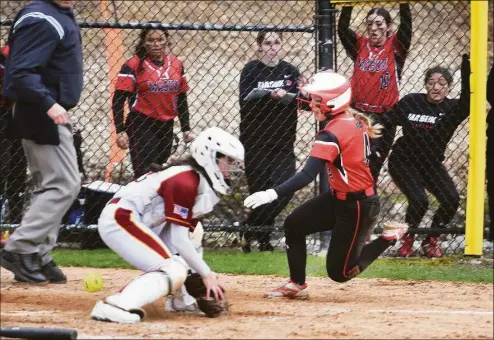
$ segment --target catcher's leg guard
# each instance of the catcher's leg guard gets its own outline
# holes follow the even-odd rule
[[[173,295],[168,296],[167,300],[166,300],[164,308],[165,312],[199,312],[198,305],[196,299],[191,296],[186,290],[185,286],[183,286]]]
[[[140,308],[155,301],[168,294],[173,293],[183,285],[187,274],[186,268],[176,261],[168,260],[162,266],[159,271],[145,273],[132,281],[120,292],[106,298],[105,302],[99,303],[95,306],[91,315],[93,319],[100,320],[127,323],[134,323],[138,322],[144,317],[144,313]],[[139,321],[133,322],[129,322],[126,320],[135,320],[136,318],[130,314],[138,315]]]

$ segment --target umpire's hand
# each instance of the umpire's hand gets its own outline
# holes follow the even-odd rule
[[[63,125],[68,123],[68,116],[67,112],[62,106],[57,103],[55,103],[47,112],[49,116],[54,122],[55,124],[59,125]]]

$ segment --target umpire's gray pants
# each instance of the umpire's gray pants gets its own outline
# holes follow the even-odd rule
[[[60,145],[40,145],[30,140],[23,139],[22,142],[28,164],[33,180],[34,190],[30,206],[23,218],[21,224],[8,239],[4,250],[22,254],[39,253],[42,265],[49,263],[52,259],[50,252],[56,243],[63,216],[68,210],[79,193],[81,180],[78,168],[76,152],[70,125],[58,126]]]

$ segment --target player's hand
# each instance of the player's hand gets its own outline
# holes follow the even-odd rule
[[[222,283],[221,282],[217,276],[217,274],[213,272],[212,272],[207,276],[202,278],[203,281],[206,288],[206,299],[208,299],[213,295],[216,301],[217,300],[223,300],[224,298],[224,294],[225,290]]]
[[[117,145],[122,149],[127,149],[129,148],[128,135],[125,133],[127,132],[121,132],[117,134]]]
[[[271,93],[271,97],[275,99],[280,99],[284,97],[287,93],[287,91],[283,89],[274,89]]]
[[[191,131],[187,131],[183,132],[183,139],[185,143],[191,143],[196,137],[196,135]]]
[[[265,191],[260,191],[253,194],[247,197],[244,201],[244,205],[245,207],[254,209],[262,205],[267,204],[277,199],[278,195],[274,189],[269,189]]]
[[[301,75],[297,80],[297,87],[302,95],[302,96],[307,97],[308,97],[308,93],[307,92],[300,89],[309,83],[309,81],[305,76]]]
[[[54,123],[58,125],[62,125],[67,124],[69,120],[67,111],[60,105],[56,102],[48,111],[47,113]]]

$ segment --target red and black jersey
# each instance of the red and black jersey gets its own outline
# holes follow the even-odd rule
[[[5,69],[5,66],[9,51],[9,48],[7,45],[0,47],[0,105],[2,105],[6,103],[6,99],[3,95],[3,81]]]
[[[321,159],[326,161],[328,175],[331,188],[339,192],[357,192],[365,190],[373,186],[374,184],[369,165],[370,146],[369,131],[367,127],[360,121],[346,114],[343,114],[336,117],[328,123],[326,127],[320,132],[312,150],[310,156]]]
[[[135,93],[135,99],[133,103],[133,110],[162,121],[166,121],[175,118],[178,114],[177,105],[178,95],[188,91],[189,87],[185,78],[182,64],[177,58],[164,54],[163,65],[158,65],[149,58],[145,58],[141,63],[139,57],[135,56],[129,60],[123,65],[116,82],[115,90],[117,90]]]
[[[399,89],[398,85],[409,49],[411,45],[412,31],[412,20],[410,4],[400,4],[400,24],[397,33],[389,37],[382,46],[378,47],[371,46],[367,37],[362,36],[350,29],[350,21],[353,6],[346,6],[342,8],[338,26],[338,32],[341,42],[347,53],[354,62],[354,72],[351,80],[352,88],[352,107],[365,112],[380,113],[389,111],[399,100]]]
[[[358,37],[357,44],[357,56],[354,67],[354,72],[351,79],[352,91],[352,106],[362,111],[379,113],[387,111],[397,103],[399,99],[398,70],[396,59],[396,55],[400,55],[404,59],[405,54],[401,49],[398,43],[397,36],[393,35],[380,47],[372,47],[367,37]]]

